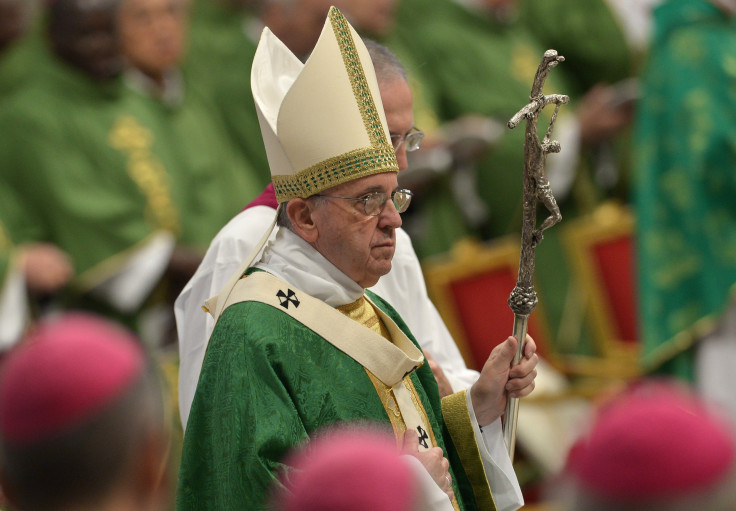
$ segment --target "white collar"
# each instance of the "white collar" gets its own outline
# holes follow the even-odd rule
[[[357,301],[364,293],[364,288],[349,277],[330,262],[308,243],[303,239],[288,229],[279,227],[275,239],[268,244],[260,261],[254,266],[270,273],[331,306],[336,307]]]
[[[167,106],[173,108],[179,106],[183,102],[184,92],[184,85],[180,70],[173,69],[166,73],[164,77],[164,85],[162,89],[154,80],[138,69],[134,67],[128,67],[124,73],[124,80],[129,87],[143,95],[153,97],[160,100]]]

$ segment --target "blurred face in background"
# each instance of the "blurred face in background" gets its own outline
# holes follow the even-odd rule
[[[153,79],[160,80],[168,71],[177,68],[184,54],[186,45],[188,13],[188,0],[125,0],[121,5],[118,17],[122,48],[129,65],[136,68]]]
[[[397,0],[334,0],[335,5],[344,13],[352,25],[362,34],[364,33],[373,36],[385,36],[393,30],[395,9],[398,2]]]
[[[49,6],[49,36],[54,52],[66,62],[86,73],[93,78],[100,80],[110,79],[120,74],[123,68],[123,59],[116,22],[118,0],[57,0]]]
[[[502,20],[505,18],[513,18],[517,10],[517,5],[520,0],[480,0],[479,6],[490,14],[498,17]]]
[[[261,12],[261,21],[299,58],[304,60],[314,47],[325,23],[325,19],[333,0],[266,0],[263,4]]]

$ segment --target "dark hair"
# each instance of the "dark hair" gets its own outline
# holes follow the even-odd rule
[[[164,427],[162,389],[158,374],[151,368],[145,370],[138,380],[115,401],[105,407],[90,419],[52,437],[35,443],[15,445],[0,438],[0,459],[9,492],[14,504],[26,511],[47,511],[59,509],[72,504],[90,504],[102,499],[114,488],[139,454],[143,440],[153,431],[162,431]]]

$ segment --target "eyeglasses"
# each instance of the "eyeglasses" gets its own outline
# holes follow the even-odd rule
[[[365,214],[369,216],[377,216],[381,214],[385,207],[389,198],[388,194],[381,192],[375,192],[359,198],[332,196],[319,194],[313,196],[318,197],[356,201],[362,201],[364,205]],[[394,190],[390,197],[398,213],[403,213],[408,209],[413,195],[411,191],[407,189]]]
[[[424,137],[424,133],[414,126],[409,132],[404,135],[391,135],[391,141],[395,151],[398,151],[403,143],[406,143],[406,152],[412,152],[418,150]]]

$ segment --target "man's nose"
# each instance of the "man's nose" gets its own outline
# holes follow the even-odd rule
[[[378,227],[382,228],[386,227],[395,228],[401,227],[402,223],[401,216],[390,197],[379,217]]]
[[[406,170],[408,167],[408,162],[406,148],[406,144],[402,143],[400,147],[395,151],[398,167],[400,172]]]

